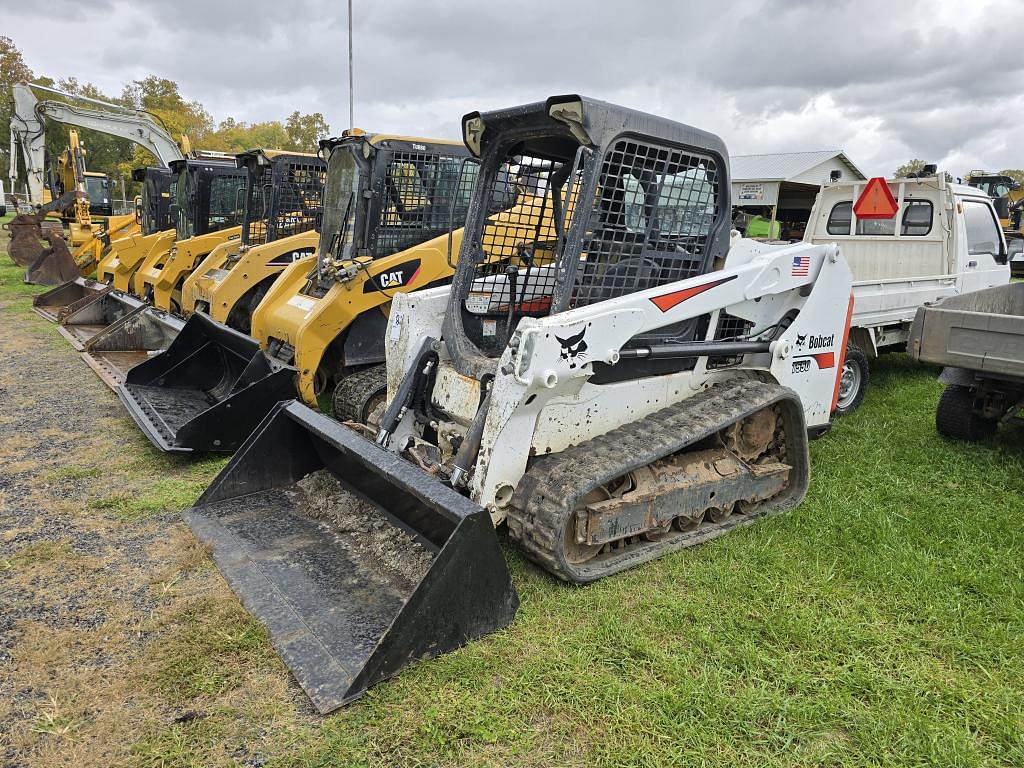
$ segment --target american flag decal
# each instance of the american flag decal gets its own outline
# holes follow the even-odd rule
[[[792,267],[791,274],[795,277],[804,277],[809,275],[809,256],[794,256],[792,262]]]

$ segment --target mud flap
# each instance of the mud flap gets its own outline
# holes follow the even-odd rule
[[[83,277],[79,277],[38,295],[33,298],[33,312],[52,322],[59,322],[67,315],[95,300],[101,295],[112,290],[110,285]]]
[[[214,451],[233,452],[278,403],[295,397],[294,369],[266,356],[257,341],[200,313],[194,313],[167,349],[132,368],[117,391],[132,417],[155,446],[168,452]]]
[[[437,656],[511,623],[519,603],[488,512],[433,477],[340,424],[294,401],[279,404],[252,434],[185,517],[199,541],[211,546],[216,564],[247,609],[267,625],[272,642],[321,714],[346,704],[416,660]],[[346,541],[346,533],[334,531],[295,508],[288,491],[301,479],[323,468],[369,505],[376,525],[393,526],[410,534],[432,556],[425,574],[411,587],[384,580]]]

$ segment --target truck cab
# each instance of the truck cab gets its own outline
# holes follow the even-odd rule
[[[854,274],[854,310],[837,411],[840,415],[855,410],[863,399],[869,379],[869,360],[884,351],[904,350],[917,309],[946,297],[1008,283],[1007,244],[991,197],[979,188],[947,182],[941,173],[931,176],[885,180],[898,206],[895,216],[885,219],[858,218],[853,208],[866,185],[865,181],[826,183],[819,192],[803,240],[814,244],[837,242]]]

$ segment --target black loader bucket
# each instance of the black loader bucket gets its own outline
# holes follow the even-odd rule
[[[112,290],[103,293],[93,301],[89,301],[64,314],[60,320],[59,331],[79,351],[84,350],[85,344],[104,330],[125,317],[139,312],[147,306],[143,300],[116,290]]]
[[[123,382],[128,370],[167,348],[183,327],[185,320],[147,305],[140,299],[117,291],[110,291],[66,316],[61,322],[60,330],[76,347],[82,350],[84,360],[108,386],[114,389]]]
[[[79,277],[38,295],[33,298],[33,311],[42,317],[53,322],[59,322],[63,317],[93,301],[101,295],[111,290],[111,286],[83,277]]]
[[[256,340],[217,322],[200,313],[192,315],[167,349],[132,368],[117,391],[129,412],[152,442],[161,450],[174,452],[213,451],[233,452],[279,402],[295,397],[294,369],[266,356]]]
[[[279,404],[246,441],[200,499],[183,514],[199,541],[211,546],[215,562],[247,609],[267,625],[273,643],[320,713],[327,713],[359,697],[368,687],[391,676],[414,661],[440,655],[512,622],[519,603],[488,512],[435,478],[337,422],[294,401]]]

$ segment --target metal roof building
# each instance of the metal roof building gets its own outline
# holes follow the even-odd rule
[[[734,206],[771,206],[794,211],[805,210],[809,213],[820,185],[828,181],[834,172],[839,172],[843,180],[866,180],[866,176],[840,149],[770,154],[736,155],[730,157],[732,180],[732,202]]]

